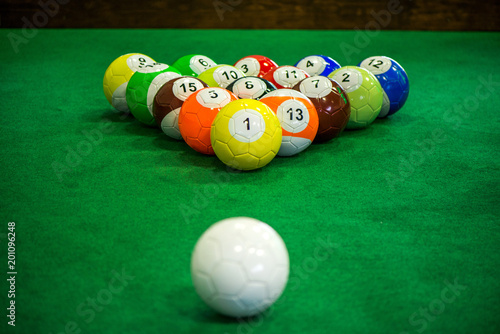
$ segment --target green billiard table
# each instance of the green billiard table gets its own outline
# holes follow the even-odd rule
[[[473,33],[246,30],[1,30],[0,44],[1,110],[0,236],[2,333],[78,334],[151,333],[500,333],[500,149],[499,111],[500,99],[500,33]],[[394,58],[406,69],[410,84],[409,100],[400,111],[361,130],[346,131],[328,143],[316,144],[294,157],[276,157],[267,167],[248,173],[227,169],[216,157],[201,155],[182,142],[168,138],[157,128],[144,126],[130,116],[115,111],[106,100],[102,86],[104,71],[114,58],[129,52],[141,52],[169,65],[186,54],[205,54],[220,64],[232,64],[246,55],[263,54],[283,65],[292,65],[305,56],[318,53],[330,56],[343,65],[355,65],[367,56],[384,55]],[[233,216],[251,216],[272,225],[287,245],[290,261],[289,282],[278,302],[258,317],[236,320],[218,315],[202,302],[191,285],[190,256],[197,239],[212,223]]]

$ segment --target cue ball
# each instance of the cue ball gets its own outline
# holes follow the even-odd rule
[[[198,152],[208,155],[214,155],[214,151],[211,144],[210,132],[214,119],[221,109],[230,102],[238,99],[233,93],[225,89],[217,87],[207,87],[199,90],[190,95],[183,104],[180,110],[178,122],[180,132],[185,142],[192,148]]]
[[[358,66],[366,69],[373,73],[380,83],[384,93],[384,102],[380,113],[378,117],[380,118],[388,116],[393,114],[401,109],[407,100],[409,93],[409,84],[408,77],[402,66],[393,59],[383,56],[375,56],[367,58],[361,62]]]
[[[278,119],[271,109],[266,105],[259,101],[248,99],[239,99],[228,104],[219,112],[214,121],[211,130],[211,140],[213,149],[218,158],[229,167],[241,170],[254,170],[265,166],[274,158],[280,149],[282,138],[282,130]]]
[[[289,256],[285,243],[278,233],[269,225],[254,218],[242,217],[234,217],[225,219],[214,224],[207,229],[198,240],[194,248],[191,258],[191,276],[193,284],[197,293],[206,304],[216,311],[224,315],[238,318],[252,316],[262,312],[272,305],[282,294],[287,284],[289,273]]]
[[[182,105],[187,98],[193,93],[203,88],[208,86],[199,79],[187,76],[184,76],[179,78],[170,80],[159,89],[154,99],[153,106],[153,114],[158,125],[167,136],[178,140],[182,139],[178,125],[178,116]]]
[[[287,65],[285,66],[281,66],[274,69],[268,72],[263,78],[269,81],[275,85],[277,89],[286,88],[290,88],[292,87],[304,78],[309,77],[309,74],[305,71],[296,67]]]
[[[300,91],[309,98],[315,107],[319,117],[319,127],[314,142],[326,142],[338,136],[345,128],[349,119],[351,111],[349,101],[345,92],[341,86],[335,81],[329,78],[322,76],[314,76],[303,80],[296,85],[293,89]]]

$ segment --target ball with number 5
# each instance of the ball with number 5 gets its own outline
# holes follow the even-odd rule
[[[384,92],[384,102],[380,113],[379,118],[391,115],[400,110],[407,100],[409,93],[409,83],[407,74],[401,65],[393,59],[383,56],[376,56],[367,58],[361,62],[358,66],[366,69],[375,75],[375,76],[379,81]]]
[[[237,79],[246,76],[241,71],[233,66],[229,65],[217,65],[219,66],[212,67],[202,72],[198,77],[198,78],[206,83],[211,87],[217,87],[226,88],[230,84]]]
[[[297,84],[300,81],[310,76],[306,71],[293,66],[286,65],[278,67],[268,72],[263,78],[269,81],[275,85],[277,89],[286,88],[291,88]]]
[[[212,124],[218,112],[226,105],[230,102],[238,99],[236,95],[225,89],[218,87],[207,87],[196,91],[187,98],[181,107],[178,120],[179,129],[183,139],[189,146],[198,152],[209,155],[215,155],[211,144],[210,133]]]
[[[317,133],[319,124],[319,118],[316,110],[313,104],[309,98],[300,92],[292,89],[278,89],[268,94],[260,100],[272,109],[277,116],[282,128],[282,144],[278,153],[281,156],[291,156],[301,152],[311,145]]]

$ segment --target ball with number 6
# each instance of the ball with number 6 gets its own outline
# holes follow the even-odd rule
[[[269,81],[275,85],[277,89],[286,88],[291,88],[297,84],[297,83],[305,78],[309,77],[309,74],[305,71],[296,67],[287,65],[278,67],[268,72],[263,78]]]
[[[278,67],[277,63],[267,57],[259,55],[250,55],[252,56],[247,56],[237,61],[234,66],[239,69],[247,76],[257,76],[262,78],[265,74],[274,69]]]
[[[180,110],[178,123],[180,132],[185,142],[192,148],[198,152],[209,155],[213,155],[214,153],[211,143],[210,134],[210,130],[215,117],[220,110],[222,108],[230,102],[239,99],[233,93],[225,89],[218,87],[208,87],[196,91],[187,98],[183,104]]]
[[[283,131],[282,138],[282,145],[277,155],[284,156],[291,156],[301,152],[311,145],[317,133],[319,122],[317,111],[308,97],[298,91],[289,89],[278,89],[268,94],[260,100],[262,102],[269,106],[277,116],[280,122]]]
[[[204,71],[208,69],[217,65],[212,59],[208,57],[203,55],[198,55],[192,54],[181,57],[174,62],[173,67],[180,71],[182,75],[191,76],[195,77]]]
[[[383,56],[376,56],[367,58],[361,62],[358,66],[364,68],[373,73],[380,83],[384,93],[384,102],[380,113],[379,118],[388,116],[393,114],[400,110],[407,100],[409,93],[409,83],[407,74],[401,65],[393,59]]]
[[[253,76],[247,76],[249,77],[238,78],[226,88],[236,94],[240,99],[246,98],[247,99],[254,99],[258,100],[270,92],[276,90],[276,88],[273,84],[266,80],[259,77]]]
[[[184,76],[179,78],[173,79],[164,84],[159,90],[156,95],[153,102],[153,114],[158,125],[167,136],[178,140],[182,140],[178,124],[178,118],[181,107],[186,99],[193,93],[205,87],[209,87],[202,80],[188,76]]]
[[[206,83],[211,87],[217,87],[226,88],[230,84],[237,79],[245,76],[241,71],[233,66],[227,65],[217,65],[219,66],[212,67],[206,70],[199,75],[198,78]]]

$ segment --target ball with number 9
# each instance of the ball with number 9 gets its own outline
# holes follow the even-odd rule
[[[217,65],[219,66],[212,67],[206,70],[199,75],[198,78],[206,83],[211,87],[218,87],[225,88],[237,79],[245,76],[241,71],[233,66],[227,65]]]
[[[280,122],[283,131],[282,138],[282,145],[277,155],[284,156],[291,156],[301,152],[311,145],[318,131],[319,121],[317,112],[314,106],[308,97],[298,91],[290,89],[278,89],[268,94],[260,100],[262,102],[269,106],[277,116]]]
[[[198,152],[209,155],[213,155],[214,151],[211,144],[210,135],[210,130],[215,117],[220,110],[230,102],[239,99],[233,93],[225,89],[218,87],[208,87],[196,91],[188,97],[182,105],[180,110],[178,122],[180,132],[185,142],[192,148]]]

